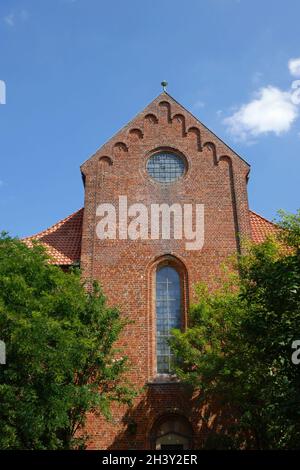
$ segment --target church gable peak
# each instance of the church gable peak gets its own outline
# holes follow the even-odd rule
[[[157,143],[157,147],[171,147],[174,135],[176,132],[176,141],[182,139],[191,139],[197,151],[202,152],[205,148],[211,150],[215,165],[225,157],[234,158],[238,158],[248,169],[250,165],[246,162],[226,144],[203,124],[196,117],[164,90],[148,105],[140,112],[89,158],[81,167],[83,174],[94,160],[98,160],[106,156],[112,159],[117,158],[130,153],[130,149],[139,145],[145,146],[146,141],[150,140]]]

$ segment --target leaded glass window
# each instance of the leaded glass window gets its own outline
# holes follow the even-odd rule
[[[181,327],[181,295],[180,278],[178,273],[173,267],[167,266],[159,267],[156,273],[156,336],[157,358],[157,373],[162,374],[171,372],[172,355],[168,343],[171,329]]]
[[[185,171],[185,163],[183,159],[178,155],[171,153],[165,152],[152,155],[149,159],[147,163],[147,170],[149,175],[155,180],[162,183],[168,183],[173,182],[177,180],[182,177]]]

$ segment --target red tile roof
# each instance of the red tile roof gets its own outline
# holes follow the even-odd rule
[[[51,258],[51,263],[58,265],[71,265],[81,260],[80,259],[83,213],[84,209],[82,208],[49,228],[33,236],[25,238],[24,241],[30,247],[33,240],[38,240],[45,246]],[[276,225],[268,220],[252,211],[250,211],[250,222],[252,234],[252,240],[256,243],[260,243],[269,235],[274,234],[278,230]]]
[[[252,241],[255,243],[260,243],[264,241],[269,235],[275,234],[278,230],[278,226],[265,218],[256,213],[252,211],[249,211],[250,215],[250,221],[252,236]]]
[[[28,246],[31,246],[33,240],[38,240],[41,244],[45,246],[51,259],[51,264],[62,265],[71,265],[80,261],[82,228],[83,212],[83,208],[82,208],[49,228],[33,236],[25,238],[24,241]]]

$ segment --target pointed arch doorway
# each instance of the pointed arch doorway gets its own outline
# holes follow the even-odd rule
[[[192,428],[188,420],[183,416],[175,414],[169,414],[161,417],[155,422],[152,428],[150,437],[151,441],[151,448],[158,450],[185,450],[192,449],[192,441],[193,433]]]

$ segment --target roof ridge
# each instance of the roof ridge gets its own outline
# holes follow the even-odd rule
[[[72,218],[77,215],[82,211],[85,209],[83,207],[68,216],[63,219],[62,219],[46,229],[43,230],[31,236],[25,237],[21,239],[25,241],[27,240],[38,239],[39,239],[46,235],[48,235],[54,232],[60,228],[64,223],[68,221]]]
[[[273,226],[278,227],[278,224],[274,222],[271,221],[265,217],[259,214],[251,209],[249,209],[249,212],[253,214],[270,224],[275,225]]]
[[[181,103],[179,101],[166,91],[164,93],[169,97],[179,106],[194,119],[201,125],[211,134],[232,152],[250,168],[251,168],[251,165],[246,161],[244,157],[243,157],[228,144],[220,137],[210,128],[205,124],[196,116],[187,107]]]
[[[235,150],[219,136],[196,116],[184,105],[176,99],[167,91],[162,91],[145,106],[139,111],[126,123],[122,126],[101,144],[80,166],[81,171],[82,173],[87,162],[94,158],[102,148],[108,144],[111,140],[116,138],[120,134],[128,128],[152,105],[156,102],[163,98],[168,99],[190,116],[198,125],[203,127],[211,136],[221,142],[224,147],[235,155],[235,156],[246,164],[250,172],[251,165]]]
[[[138,117],[144,113],[146,109],[152,105],[160,96],[168,95],[170,97],[175,101],[174,98],[165,91],[163,91],[160,93],[143,107],[140,111],[136,112],[134,116],[117,130],[109,137],[85,160],[81,163],[80,168],[82,172],[82,169],[84,165],[91,159],[107,144],[114,138],[133,123]]]

